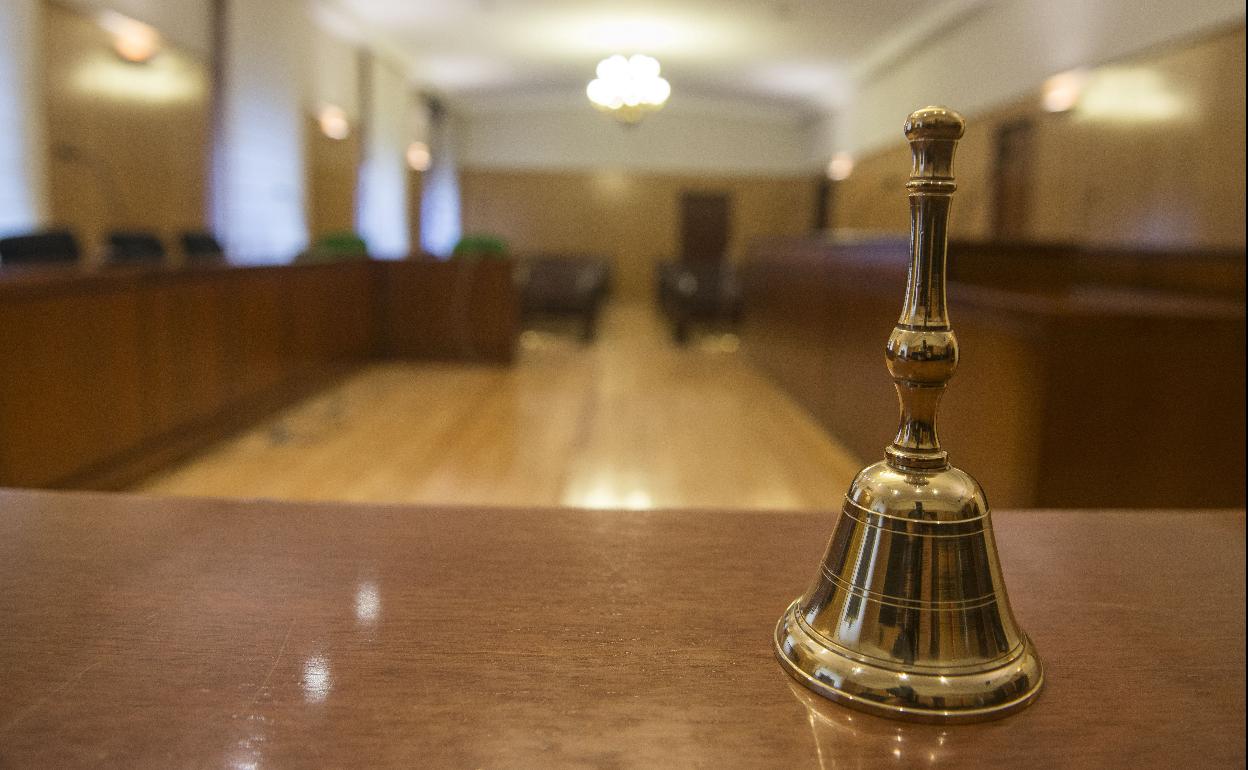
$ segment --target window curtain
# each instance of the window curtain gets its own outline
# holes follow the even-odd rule
[[[421,209],[421,245],[424,251],[442,259],[448,259],[462,235],[460,196],[452,123],[444,106],[435,99],[429,99],[429,142],[431,159],[422,190]]]
[[[41,124],[42,113],[36,89],[37,81],[38,0],[3,0],[0,4],[0,237],[29,231],[41,226],[45,215],[43,153]]]
[[[406,153],[409,136],[409,93],[406,79],[402,73],[375,55],[366,55],[362,70],[364,77],[364,113],[363,160],[359,172],[359,185],[357,199],[356,226],[366,243],[371,256],[381,259],[402,259],[408,256],[410,249],[407,166]]]

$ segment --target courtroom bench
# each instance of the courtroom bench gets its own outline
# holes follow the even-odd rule
[[[951,244],[949,252],[949,311],[960,346],[960,364],[941,406],[941,438],[954,463],[982,481],[994,503],[1010,507],[1185,507],[1244,505],[1244,305],[1242,296],[1229,298],[1224,287],[1243,284],[1243,255],[1196,254],[1191,261],[1203,266],[1200,276],[1182,274],[1180,253],[1106,252],[1099,263],[1096,251],[1038,250],[1034,261],[1025,247]],[[746,310],[741,342],[748,356],[864,461],[878,458],[896,429],[897,401],[884,362],[884,344],[901,310],[909,244],[901,238],[844,243],[814,238],[756,241],[742,270]],[[1110,265],[1105,280],[1092,284],[1099,264]]]
[[[458,360],[504,363],[511,361],[518,333],[518,305],[507,264],[408,260],[263,267],[114,268],[91,270],[65,268],[0,272],[0,471],[0,484],[16,486],[118,488],[178,459],[325,385],[368,361],[385,359]]]

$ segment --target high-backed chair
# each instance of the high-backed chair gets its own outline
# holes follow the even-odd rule
[[[30,234],[0,239],[0,265],[72,264],[77,262],[81,256],[78,241],[69,230],[51,230]]]
[[[111,233],[108,240],[109,246],[109,261],[122,264],[161,264],[165,259],[166,253],[163,244],[155,235],[149,232],[115,232]]]
[[[200,264],[221,262],[225,261],[224,249],[211,233],[200,231],[185,231],[180,236],[181,246],[188,263]]]
[[[656,267],[660,306],[672,323],[673,339],[680,345],[688,341],[691,324],[695,321],[729,321],[734,325],[739,324],[742,314],[742,296],[739,279],[734,268],[726,263],[685,263],[663,262]]]
[[[513,277],[520,292],[522,313],[526,319],[536,315],[572,315],[582,319],[582,337],[587,342],[595,339],[598,316],[608,288],[610,269],[605,260],[583,257],[538,256],[517,261]]]

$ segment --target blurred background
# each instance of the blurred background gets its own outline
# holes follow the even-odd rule
[[[954,463],[978,477],[995,507],[1147,508],[1244,506],[1245,37],[1243,3],[914,0],[667,0],[632,3],[554,0],[3,0],[0,20],[0,486],[300,499],[629,508],[835,508],[857,469],[880,458],[898,420],[882,347],[901,307],[908,253],[906,115],[925,104],[949,105],[967,117],[950,228],[950,307],[963,358],[942,410],[942,437]]]

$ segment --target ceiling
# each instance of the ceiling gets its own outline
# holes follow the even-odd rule
[[[594,0],[324,0],[340,14],[350,18],[360,33],[402,58],[416,82],[451,96],[475,97],[583,89],[599,60],[613,53],[646,53],[658,58],[677,98],[680,94],[781,101],[828,112],[846,101],[856,77],[886,63],[982,2],[978,0],[644,0],[621,2]]]

